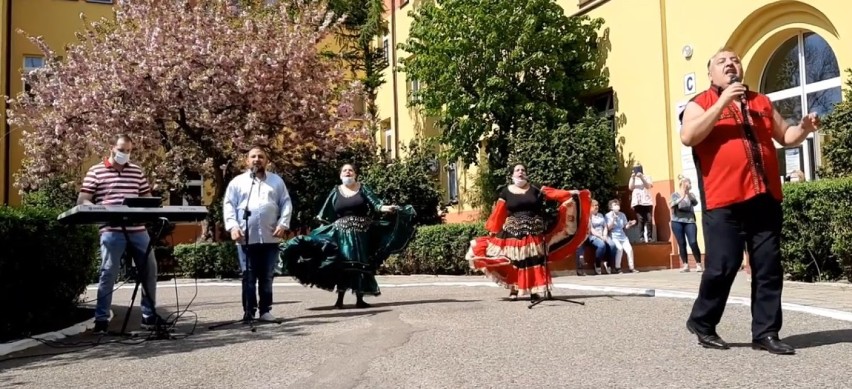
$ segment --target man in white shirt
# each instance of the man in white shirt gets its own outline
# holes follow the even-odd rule
[[[272,286],[275,268],[279,258],[279,245],[289,228],[292,214],[292,202],[282,177],[267,171],[268,155],[262,147],[257,146],[250,149],[247,156],[247,163],[249,170],[235,177],[227,187],[223,203],[223,213],[225,228],[230,232],[232,239],[236,242],[243,277],[242,298],[244,313],[243,321],[253,320],[258,309],[261,321],[273,321],[277,319],[270,313],[272,302]],[[256,283],[259,288],[259,307],[256,292]]]

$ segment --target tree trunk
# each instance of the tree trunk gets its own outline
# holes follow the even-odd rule
[[[203,239],[208,242],[219,242],[229,238],[227,232],[224,228],[224,223],[222,205],[229,177],[220,169],[214,167],[212,177],[212,195],[211,202],[208,206],[209,213],[204,226],[204,230]],[[217,167],[227,163],[227,161],[215,160],[213,165]],[[226,169],[229,174],[231,169]],[[232,174],[227,175],[232,177]]]

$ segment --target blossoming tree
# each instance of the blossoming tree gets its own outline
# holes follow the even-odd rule
[[[243,153],[248,145],[260,142],[270,148],[270,160],[279,171],[295,171],[308,159],[330,157],[354,141],[370,139],[369,131],[352,120],[360,118],[352,104],[363,89],[347,81],[340,63],[323,55],[317,44],[325,40],[340,21],[327,12],[323,2],[287,1],[269,5],[261,0],[235,2],[228,0],[208,0],[201,2],[185,0],[136,0],[117,3],[114,18],[86,23],[85,30],[77,35],[80,42],[67,47],[62,58],[39,37],[29,37],[46,55],[45,66],[23,77],[31,88],[10,101],[9,122],[23,129],[24,162],[15,182],[23,190],[33,189],[49,178],[77,168],[94,156],[107,154],[112,136],[123,132],[131,135],[136,142],[132,158],[150,173],[152,181],[163,189],[180,188],[188,172],[200,173],[213,184],[213,206],[219,203],[228,182],[242,167]]]

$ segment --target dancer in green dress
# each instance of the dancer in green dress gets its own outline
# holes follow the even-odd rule
[[[350,290],[357,296],[356,308],[366,308],[370,306],[363,299],[364,295],[379,296],[381,292],[375,277],[377,269],[391,255],[402,251],[407,245],[414,233],[414,218],[416,214],[411,205],[401,207],[385,204],[366,186],[357,181],[357,173],[354,165],[346,164],[341,169],[340,176],[342,184],[333,188],[317,217],[325,224],[307,235],[295,237],[281,245],[282,259],[288,273],[304,285],[313,286],[330,291],[337,291],[338,297],[335,307],[342,308],[345,291]]]

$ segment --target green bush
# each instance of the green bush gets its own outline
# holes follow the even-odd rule
[[[616,135],[611,120],[588,110],[583,118],[574,124],[564,124],[556,128],[549,128],[533,125],[520,136],[513,138],[509,168],[503,174],[508,177],[514,164],[523,164],[527,168],[531,183],[566,189],[589,189],[595,197],[604,201],[615,196],[619,154],[616,145]]]
[[[852,175],[852,79],[846,81],[843,100],[834,106],[832,111],[823,121],[821,130],[827,137],[827,141],[823,147],[823,153],[825,160],[825,164],[820,170],[820,176],[837,178]],[[852,69],[846,69],[847,74],[852,77]]]
[[[36,190],[28,192],[23,195],[23,206],[57,209],[63,212],[76,205],[78,194],[76,188],[72,185],[66,183],[79,179],[65,175],[61,175],[47,181]]]
[[[177,263],[181,274],[186,277],[199,278],[234,278],[239,276],[240,272],[237,252],[234,242],[218,242],[216,243],[203,243],[181,244],[175,246],[173,252],[173,256]]]
[[[0,259],[0,304],[4,311],[0,319],[0,341],[29,336],[34,331],[44,330],[45,323],[63,323],[73,318],[80,297],[85,290],[96,265],[92,258],[97,258],[98,238],[96,228],[89,226],[73,226],[61,225],[56,221],[57,213],[55,209],[40,207],[1,207],[0,212],[0,245],[2,252]]]
[[[471,274],[465,255],[472,239],[487,234],[482,223],[460,223],[458,224],[448,224],[419,227],[414,237],[405,251],[388,259],[381,270],[381,274],[419,274],[462,275]]]
[[[441,224],[443,220],[439,213],[439,209],[443,196],[439,190],[438,173],[439,169],[437,153],[433,151],[436,147],[433,140],[414,139],[407,147],[401,147],[404,157],[398,160],[394,160],[383,155],[369,168],[362,171],[364,182],[372,188],[379,198],[390,204],[402,204],[411,205],[417,213],[415,221],[418,225],[428,225]]]
[[[784,184],[784,219],[782,237],[782,251],[785,270],[792,280],[805,281],[830,281],[845,277],[852,282],[852,229],[849,224],[852,219],[852,177],[838,179]]]

